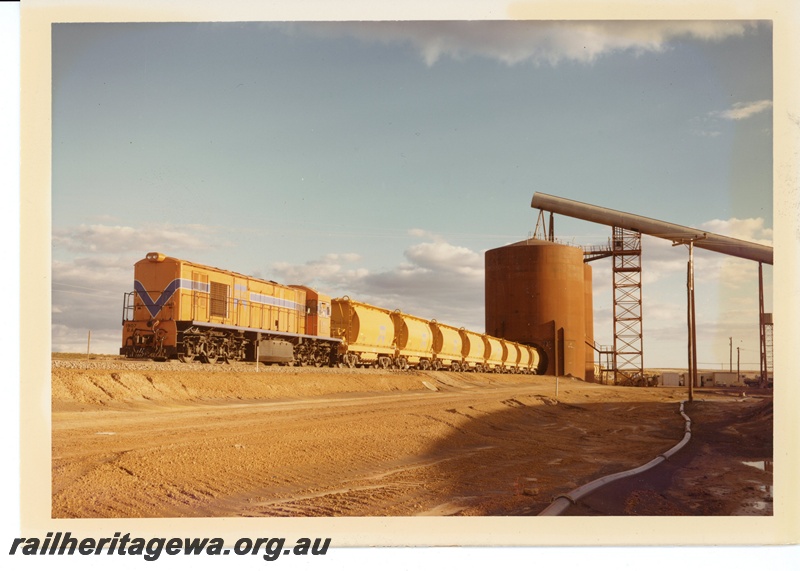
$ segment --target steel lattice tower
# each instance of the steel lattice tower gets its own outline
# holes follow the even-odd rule
[[[614,335],[614,367],[616,384],[637,384],[644,379],[643,360],[641,269],[641,233],[613,226],[612,252],[613,262]]]

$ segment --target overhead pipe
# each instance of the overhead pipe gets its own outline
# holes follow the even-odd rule
[[[642,473],[662,463],[683,448],[691,440],[691,420],[684,412],[685,400],[680,405],[679,411],[685,420],[684,435],[681,441],[667,451],[645,464],[636,468],[602,477],[577,488],[569,493],[558,496],[548,507],[537,515],[541,516],[553,516],[560,515],[569,507],[576,504],[582,498],[602,487],[614,481]]]
[[[697,240],[693,244],[699,248],[773,265],[773,248],[754,243],[654,219],[537,192],[533,195],[531,207],[600,224],[622,228],[673,241]]]

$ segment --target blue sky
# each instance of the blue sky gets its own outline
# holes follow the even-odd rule
[[[305,283],[334,295],[344,295],[475,330],[483,331],[483,252],[527,237],[537,221],[529,200],[538,191],[767,244],[772,244],[772,30],[769,22],[442,22],[54,24],[52,133],[53,349],[83,351],[91,329],[94,351],[116,353],[119,346],[122,294],[132,288],[132,265],[151,250],[286,283]],[[697,254],[700,366],[728,366],[729,336],[750,368],[758,366],[757,264],[709,253]],[[685,366],[685,248],[646,238],[643,265],[645,367]],[[594,262],[597,342],[612,343],[610,263]],[[556,237],[579,245],[605,243],[609,228],[556,216]],[[767,311],[771,311],[771,268],[766,268]]]

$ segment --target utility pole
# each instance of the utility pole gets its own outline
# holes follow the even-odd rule
[[[759,280],[759,333],[760,341],[759,345],[760,359],[760,381],[759,386],[763,388],[767,387],[767,367],[766,344],[766,330],[764,308],[764,295],[763,276],[762,263],[759,261],[759,270],[758,274]]]
[[[738,386],[738,384],[740,376],[740,349],[741,348],[737,347],[737,380],[736,382]]]
[[[729,372],[732,372],[732,337],[729,337],[729,341],[730,359]]]
[[[690,284],[691,306],[691,330],[692,352],[693,361],[692,384],[692,390],[690,393],[690,403],[693,399],[693,389],[698,377],[698,363],[697,348],[696,325],[695,298],[694,275],[693,250],[694,241],[690,241],[689,246],[690,256],[689,260],[690,268]]]
[[[692,296],[691,291],[691,284],[692,264],[690,260],[687,264],[687,335],[688,367],[687,376],[688,398],[689,403],[693,401],[693,386],[694,382],[693,367],[694,359],[692,337],[693,329],[691,305]]]
[[[689,260],[687,266],[687,301],[688,355],[688,401],[692,403],[694,394],[694,386],[697,379],[698,371],[696,332],[696,320],[694,286],[694,262],[693,258],[694,242],[708,237],[705,234],[701,236],[697,236],[673,242],[673,246],[681,244],[687,244],[689,248]]]

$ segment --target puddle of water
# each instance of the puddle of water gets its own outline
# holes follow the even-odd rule
[[[758,460],[756,461],[743,461],[742,464],[749,466],[754,467],[760,470],[772,473],[773,469],[773,460]]]
[[[768,485],[763,485],[758,487],[759,491],[760,491],[766,494],[767,499],[772,499],[773,497],[773,487],[772,485],[766,486]]]

